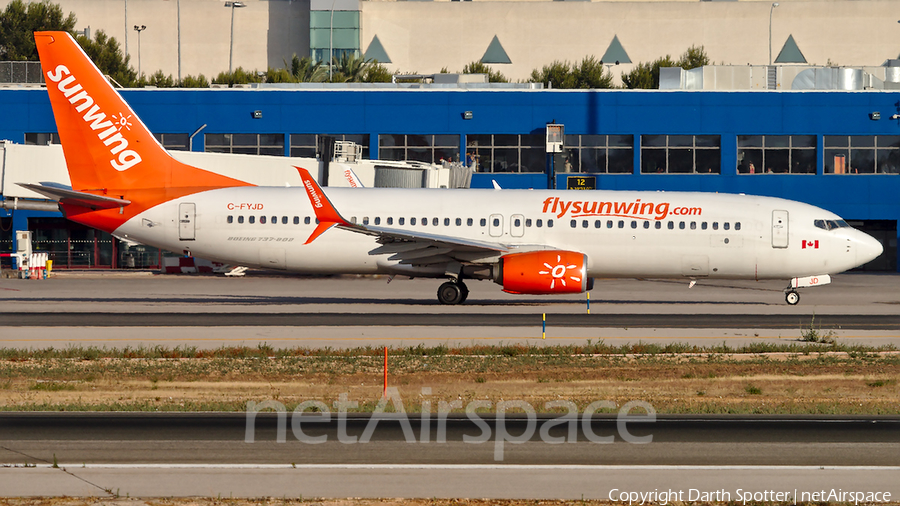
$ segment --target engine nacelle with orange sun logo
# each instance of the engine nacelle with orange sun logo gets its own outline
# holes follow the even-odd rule
[[[587,256],[581,253],[566,251],[547,250],[508,254],[501,257],[499,277],[496,281],[503,286],[503,290],[509,293],[532,294],[583,293],[591,288],[591,283],[587,275]]]

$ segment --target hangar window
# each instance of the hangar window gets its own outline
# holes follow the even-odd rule
[[[633,172],[634,146],[634,135],[566,135],[563,153],[556,163],[557,170],[567,172],[600,173],[625,173],[629,174]]]
[[[824,136],[824,173],[829,174],[900,174],[900,136],[880,136]]]
[[[794,135],[786,136],[764,135],[737,136],[737,169],[740,174],[816,174],[816,165],[817,139],[815,135]]]
[[[211,134],[205,134],[205,152],[241,154],[284,156],[284,134]]]
[[[544,172],[546,164],[545,139],[544,135],[520,134],[478,134],[466,136],[466,166],[473,166],[477,172]]]
[[[190,151],[190,136],[186,133],[181,134],[177,133],[154,133],[153,135],[160,144],[166,149],[170,151]]]
[[[325,148],[325,144],[329,138],[335,141],[351,141],[362,147],[362,158],[369,158],[369,134],[290,134],[289,140],[290,144],[290,157],[297,157],[316,158]]]
[[[661,173],[672,174],[719,174],[721,165],[720,135],[641,135],[641,172],[645,174]]]
[[[27,145],[43,145],[60,144],[59,135],[54,132],[52,133],[25,133],[24,143]]]
[[[459,160],[459,151],[460,139],[459,135],[440,134],[436,135],[430,134],[423,135],[405,134],[381,134],[379,138],[379,158],[385,160],[411,160],[429,163],[440,163],[444,161],[449,161]]]

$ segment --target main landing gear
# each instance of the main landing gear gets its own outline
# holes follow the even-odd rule
[[[463,303],[467,298],[469,291],[465,284],[460,280],[454,280],[448,281],[440,285],[437,294],[438,301],[442,304],[449,305],[455,305]]]

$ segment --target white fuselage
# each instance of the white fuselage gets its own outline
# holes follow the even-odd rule
[[[841,220],[835,214],[810,205],[782,199],[742,195],[674,192],[596,191],[390,189],[370,188],[327,188],[327,196],[347,221],[391,229],[502,244],[511,250],[560,249],[587,254],[589,277],[631,277],[780,279],[842,272],[871,260],[881,252],[881,245],[868,235],[847,226],[829,230],[815,225],[816,220]],[[401,265],[388,254],[369,254],[380,245],[374,237],[334,227],[309,244],[304,244],[316,226],[316,217],[304,188],[241,187],[205,191],[161,204],[138,215],[117,229],[115,235],[176,252],[188,251],[191,255],[230,264],[280,269],[308,273],[400,273],[418,276],[443,277],[443,269],[430,266]],[[497,259],[481,255],[474,263],[491,263]]]

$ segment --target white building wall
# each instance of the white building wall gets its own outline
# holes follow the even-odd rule
[[[496,34],[513,63],[492,66],[513,80],[526,80],[532,71],[557,59],[576,61],[589,54],[600,58],[616,34],[633,62],[649,61],[669,53],[675,59],[691,45],[703,45],[714,64],[765,65],[768,61],[769,0],[712,1],[674,0],[535,1],[531,0],[431,2],[362,0],[361,4],[361,49],[366,50],[376,33],[392,61],[388,68],[405,72],[434,73],[445,67],[452,72],[481,57]],[[149,74],[160,68],[167,74],[177,75],[178,49],[177,12],[181,9],[182,74],[214,76],[228,67],[231,9],[224,7],[224,0],[56,0],[66,12],[73,11],[79,19],[76,29],[102,29],[126,44],[133,64],[137,68],[137,34],[131,26],[142,23],[148,27],[141,35],[142,70]],[[772,13],[772,51],[774,59],[791,33],[810,64],[820,65],[877,66],[900,53],[900,27],[896,0],[781,0]],[[235,10],[234,66],[252,70],[279,67],[295,53],[305,57],[309,51],[309,0],[243,0],[248,7]],[[621,65],[611,68],[617,77],[633,65]],[[10,0],[0,0],[1,8]]]

